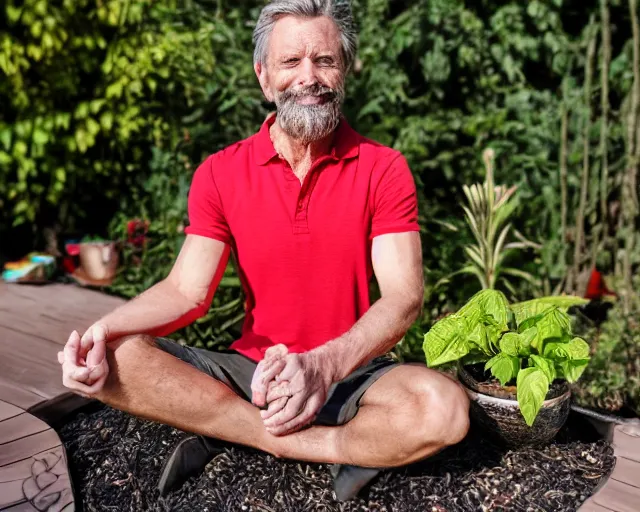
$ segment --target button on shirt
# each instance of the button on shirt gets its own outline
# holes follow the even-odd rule
[[[416,187],[405,158],[397,151],[367,139],[356,133],[343,118],[337,128],[331,153],[316,160],[301,184],[287,163],[278,156],[269,135],[269,128],[275,120],[274,115],[265,121],[258,133],[207,158],[195,171],[188,199],[189,223],[185,233],[217,239],[231,246],[246,298],[246,315],[241,338],[230,347],[256,361],[261,360],[266,348],[282,342],[292,352],[308,351],[347,332],[370,307],[369,283],[372,276],[371,247],[373,238],[379,235],[419,230]]]

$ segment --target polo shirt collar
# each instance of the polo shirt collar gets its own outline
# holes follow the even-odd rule
[[[359,138],[357,133],[350,126],[345,118],[341,117],[340,121],[335,133],[334,140],[330,155],[334,160],[342,160],[358,156],[359,152]],[[276,115],[274,114],[268,117],[262,125],[254,140],[254,153],[256,161],[260,165],[265,165],[274,158],[278,156],[270,136],[269,130],[276,119]]]

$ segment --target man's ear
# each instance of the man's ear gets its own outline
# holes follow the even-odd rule
[[[268,85],[267,72],[266,66],[264,66],[260,61],[254,64],[254,69],[264,95],[268,102],[274,102],[274,98],[272,93]]]

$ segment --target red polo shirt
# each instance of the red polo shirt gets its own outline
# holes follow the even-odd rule
[[[373,237],[383,234],[419,230],[417,201],[415,184],[405,159],[399,152],[360,136],[343,119],[338,127],[332,152],[315,162],[301,185],[287,162],[279,158],[269,137],[269,127],[276,120],[273,115],[263,125],[258,133],[207,158],[195,172],[189,195],[189,224],[185,233],[208,237],[230,244],[236,259],[246,298],[246,315],[241,338],[230,347],[256,361],[262,359],[265,349],[281,342],[292,352],[308,351],[347,332],[370,307],[369,283],[372,276],[371,245]]]

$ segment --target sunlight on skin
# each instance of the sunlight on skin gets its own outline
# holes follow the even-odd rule
[[[335,89],[344,83],[344,66],[342,62],[339,31],[334,22],[325,17],[309,19],[288,16],[279,20],[275,25],[269,41],[267,64],[263,67],[260,63],[256,64],[256,71],[264,94],[268,101],[274,102],[276,93],[292,88],[311,85],[317,83]],[[321,98],[308,98],[300,103],[323,102]]]

